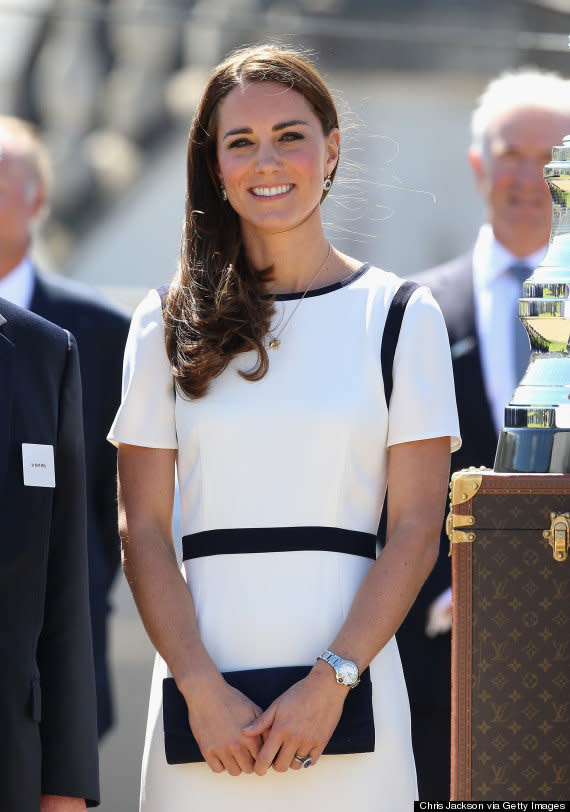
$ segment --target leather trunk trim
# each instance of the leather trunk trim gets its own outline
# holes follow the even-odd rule
[[[451,693],[451,800],[471,800],[471,719],[472,695],[472,545],[467,543],[454,546],[452,559],[453,609],[453,620],[451,644]],[[457,508],[470,506],[470,502]],[[462,585],[459,590],[456,585]]]

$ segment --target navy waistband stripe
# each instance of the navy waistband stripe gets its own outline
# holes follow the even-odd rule
[[[317,550],[344,553],[376,559],[376,535],[367,533],[339,528],[313,526],[297,527],[253,528],[223,529],[204,531],[184,536],[182,540],[184,561],[212,555],[263,553]]]

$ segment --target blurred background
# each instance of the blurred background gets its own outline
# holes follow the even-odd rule
[[[502,70],[529,64],[569,74],[570,0],[34,0],[0,0],[0,113],[19,115],[37,124],[53,157],[55,180],[51,210],[36,244],[35,257],[40,266],[88,282],[131,311],[147,290],[168,280],[176,265],[184,201],[186,136],[193,111],[211,67],[237,45],[272,40],[308,48],[332,89],[341,112],[343,142],[340,169],[324,209],[328,235],[341,250],[404,276],[458,255],[473,242],[482,214],[466,158],[471,108],[488,80]],[[102,812],[133,812],[137,809],[139,775],[153,656],[123,577],[117,578],[111,627],[111,666],[118,722],[101,744]]]

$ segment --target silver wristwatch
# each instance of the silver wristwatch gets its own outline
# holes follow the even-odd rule
[[[360,680],[360,676],[358,666],[353,661],[343,658],[329,650],[325,650],[316,658],[326,661],[334,670],[336,675],[336,679],[339,684],[352,688],[359,684]]]

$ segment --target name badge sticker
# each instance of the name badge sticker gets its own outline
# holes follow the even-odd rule
[[[22,443],[23,477],[25,486],[55,488],[55,476],[54,449],[52,445],[48,445],[27,443]]]

